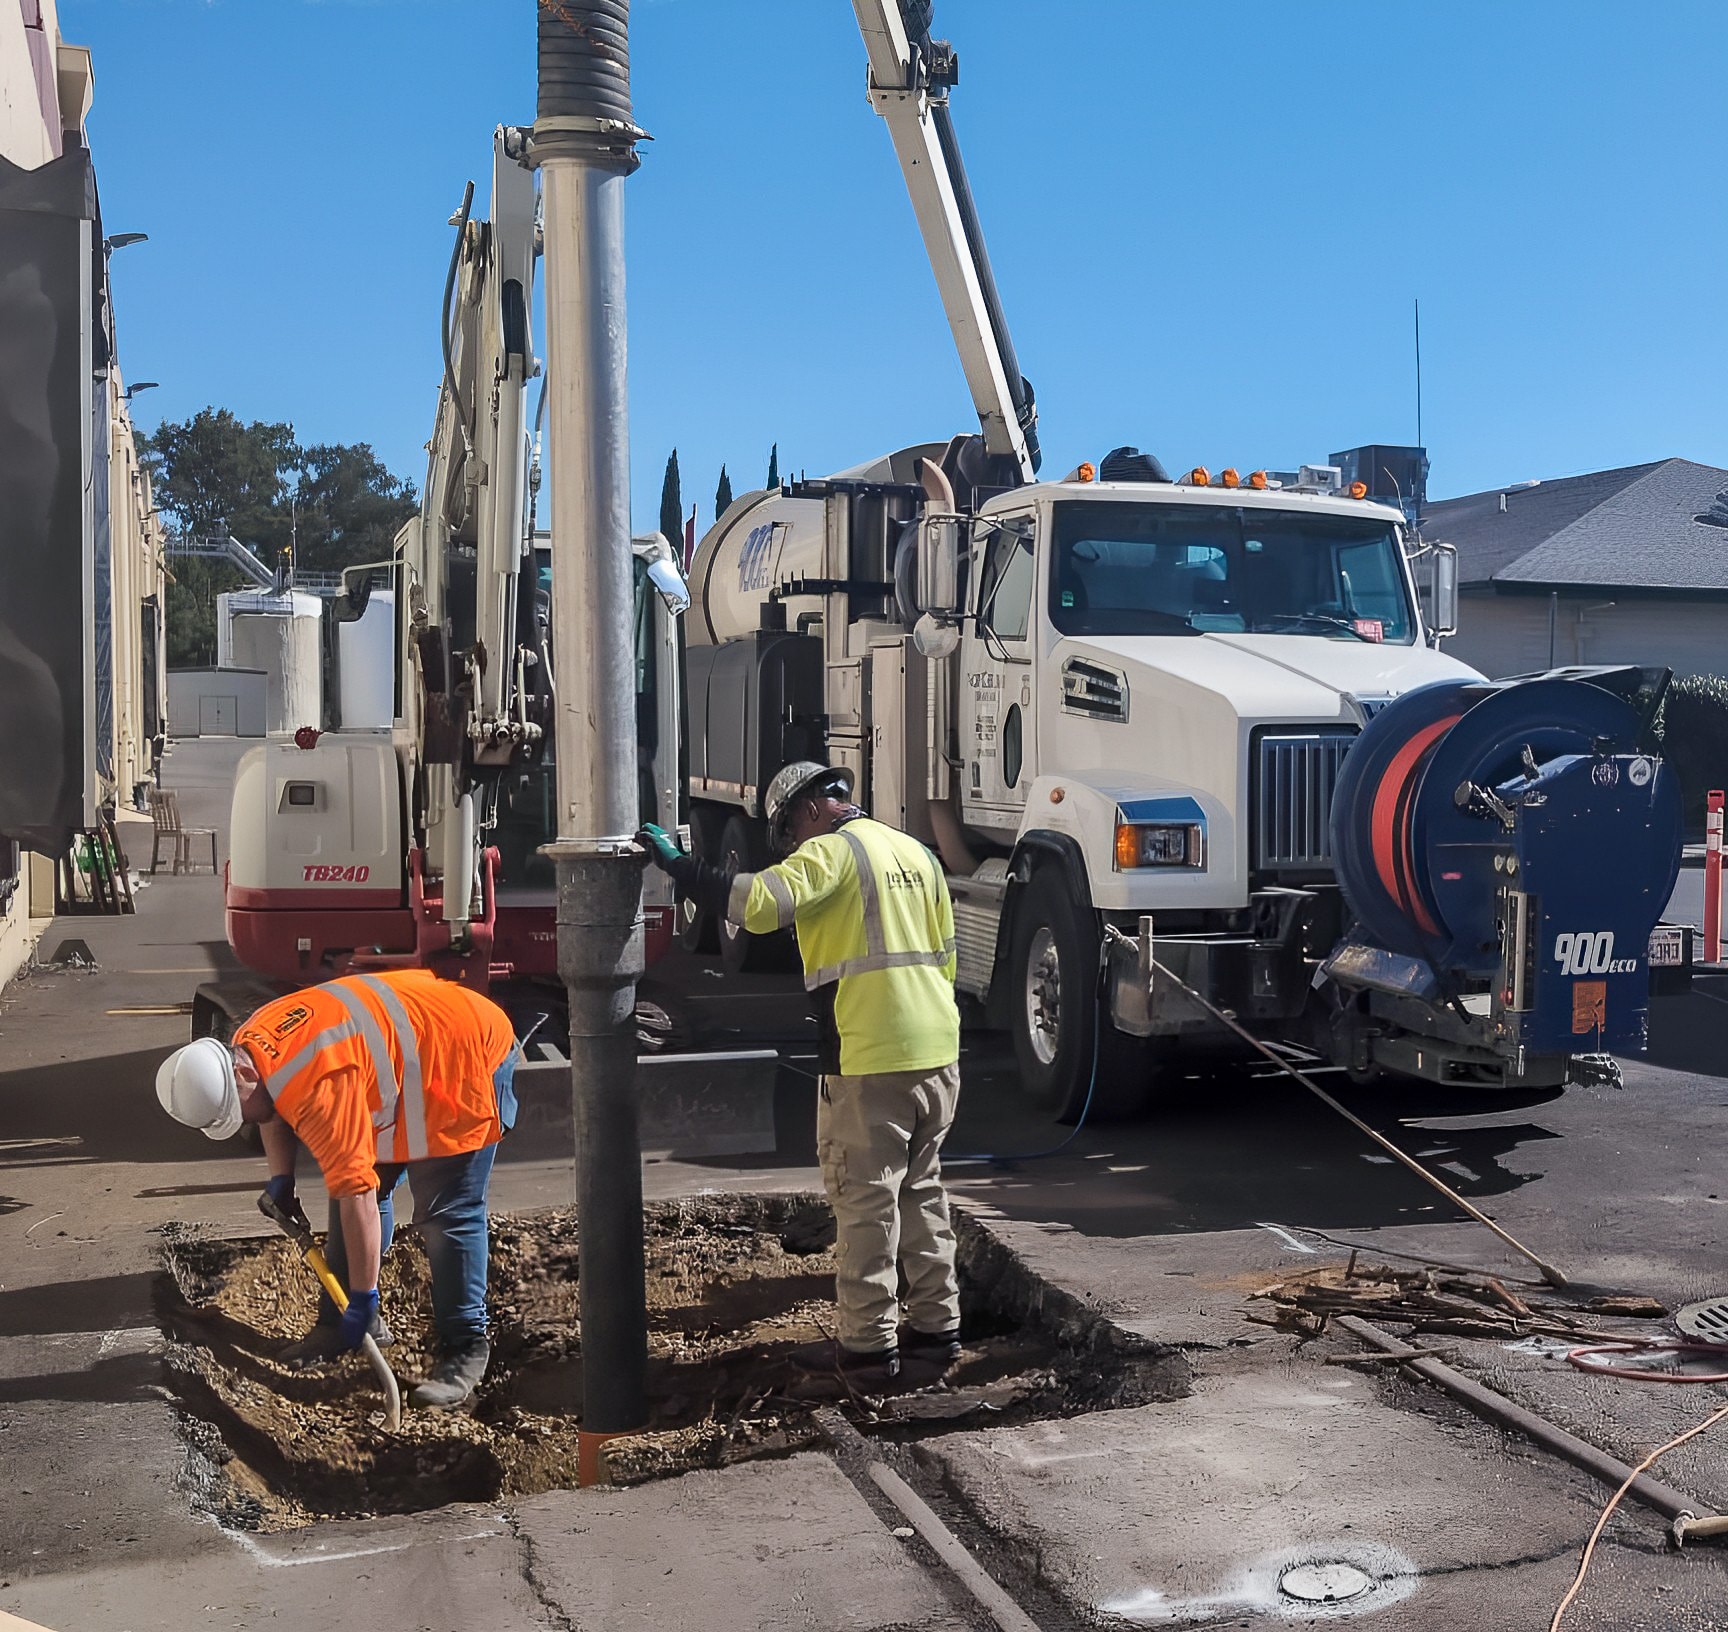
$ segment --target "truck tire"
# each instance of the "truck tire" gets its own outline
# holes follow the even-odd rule
[[[719,927],[715,915],[682,898],[676,906],[679,943],[686,952],[711,955],[719,949]],[[689,822],[691,847],[694,855],[712,861],[720,850],[723,825],[720,813],[707,805],[692,806]]]
[[[720,835],[718,860],[735,873],[758,870],[767,863],[766,844],[759,824],[740,813],[734,813],[726,818]],[[779,938],[754,935],[727,921],[721,921],[717,926],[719,949],[723,965],[731,973],[758,972],[772,966],[773,960],[768,943]]]
[[[1011,1029],[1022,1091],[1033,1104],[1053,1112],[1061,1122],[1116,1119],[1142,1111],[1151,1097],[1153,1053],[1144,1041],[1125,1036],[1110,1025],[1099,995],[1100,933],[1091,907],[1075,903],[1052,868],[1036,870],[1015,908],[1008,995]]]

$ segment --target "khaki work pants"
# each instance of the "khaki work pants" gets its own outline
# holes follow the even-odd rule
[[[837,1218],[837,1289],[839,1340],[848,1350],[874,1352],[895,1346],[900,1315],[899,1274],[905,1273],[907,1318],[918,1331],[937,1333],[957,1329],[960,1313],[955,1263],[956,1241],[940,1176],[939,1151],[955,1115],[960,1079],[957,1063],[936,1070],[823,1077],[818,1110],[818,1151],[827,1193]]]

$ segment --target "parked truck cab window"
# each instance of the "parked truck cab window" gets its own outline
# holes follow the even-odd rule
[[[1401,566],[1396,528],[1383,518],[1304,514],[1239,507],[1078,501],[1055,507],[1055,549],[1050,584],[1050,616],[1055,629],[1068,635],[1106,635],[1279,633],[1409,645],[1415,628]]]
[[[1010,640],[1024,640],[1028,629],[1035,575],[1035,560],[1030,532],[1008,526],[998,532],[988,547],[980,588],[980,616],[998,636]]]

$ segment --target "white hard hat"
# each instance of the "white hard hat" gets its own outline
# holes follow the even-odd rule
[[[764,797],[764,815],[771,834],[781,837],[784,819],[793,805],[804,795],[831,794],[840,798],[849,798],[853,789],[854,775],[848,768],[827,766],[815,761],[797,761],[782,767],[770,781]]]
[[[227,1139],[239,1131],[243,1121],[233,1058],[227,1045],[213,1037],[202,1037],[173,1052],[159,1067],[156,1080],[157,1096],[163,1108],[181,1124],[202,1130],[209,1139]]]

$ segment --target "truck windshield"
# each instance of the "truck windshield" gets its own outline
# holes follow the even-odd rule
[[[1343,640],[1410,644],[1415,636],[1395,528],[1382,518],[1305,514],[1245,507],[1074,501],[1055,506],[1055,551],[1050,579],[1050,617],[1057,631],[1072,635],[1283,633]]]

